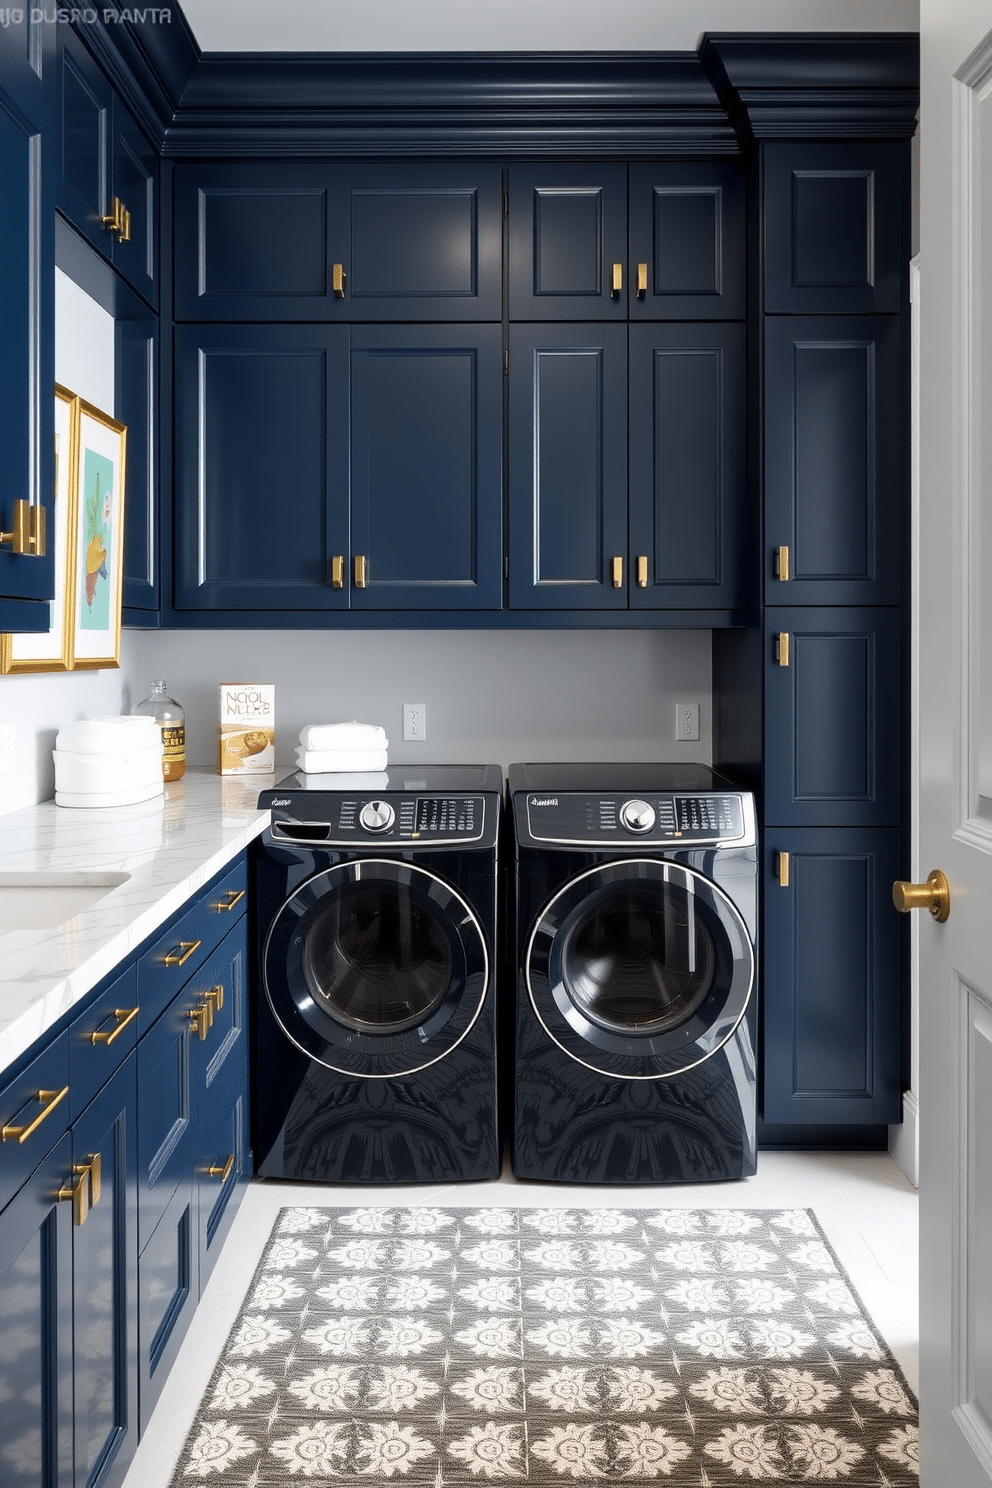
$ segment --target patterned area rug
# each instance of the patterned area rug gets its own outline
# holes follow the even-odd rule
[[[893,1487],[918,1484],[916,1403],[810,1211],[446,1208],[283,1209],[172,1479],[175,1488],[206,1481],[224,1488],[265,1488],[285,1484],[487,1485],[522,1481],[573,1488],[602,1480],[715,1488],[724,1484],[825,1482]]]

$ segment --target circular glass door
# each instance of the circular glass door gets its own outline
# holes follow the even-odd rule
[[[367,860],[337,865],[306,881],[284,902],[270,928],[263,954],[263,983],[272,1012],[294,1044],[327,1067],[352,1075],[375,1079],[416,1071],[442,1058],[463,1039],[481,1010],[489,980],[488,955],[481,926],[468,904],[443,879],[414,865],[386,860]]]
[[[655,860],[637,860],[596,867],[570,881],[545,907],[532,933],[526,958],[526,979],[532,1006],[549,1035],[571,1058],[600,1072],[632,1078],[666,1078],[705,1060],[726,1042],[744,1014],[754,983],[754,955],[747,929],[736,907],[710,879],[679,864]]]

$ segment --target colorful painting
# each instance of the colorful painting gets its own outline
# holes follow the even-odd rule
[[[80,557],[79,623],[83,629],[107,632],[109,627],[111,584],[107,565],[112,543],[111,531],[114,469],[112,461],[88,447],[85,451],[82,492],[84,505],[82,536],[84,545]]]
[[[75,516],[76,487],[75,466],[78,450],[79,398],[65,388],[56,385],[54,407],[55,493],[53,517],[49,529],[49,541],[54,544],[54,596],[51,602],[49,629],[44,633],[0,635],[0,673],[66,671],[72,668],[73,619],[75,586],[74,579]]]
[[[126,427],[87,403],[80,400],[78,451],[75,570],[76,574],[74,664],[76,668],[110,667],[119,665],[121,616]]]

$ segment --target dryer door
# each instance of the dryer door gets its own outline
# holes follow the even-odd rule
[[[673,1076],[709,1058],[729,1039],[742,1018],[755,985],[755,956],[746,925],[732,901],[707,877],[677,863],[651,859],[600,865],[569,881],[545,907],[530,937],[525,966],[530,1001],[546,1032],[565,1053],[587,1067],[606,1074],[633,1079],[655,1079]]]
[[[341,1073],[375,1079],[413,1073],[445,1057],[466,1036],[482,1009],[489,982],[489,959],[483,931],[472,909],[451,886],[425,868],[390,860],[362,860],[338,864],[306,881],[283,903],[271,926],[263,952],[263,984],[272,1012],[290,1040],[308,1056]]]

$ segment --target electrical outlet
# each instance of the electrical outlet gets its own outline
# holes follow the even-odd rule
[[[14,772],[15,742],[15,727],[13,723],[0,723],[0,775],[8,775]]]
[[[421,742],[426,740],[426,706],[422,703],[405,703],[402,708],[403,722],[403,740],[410,742]]]
[[[699,739],[699,704],[678,702],[675,706],[676,712],[675,735],[676,741],[691,741]]]

